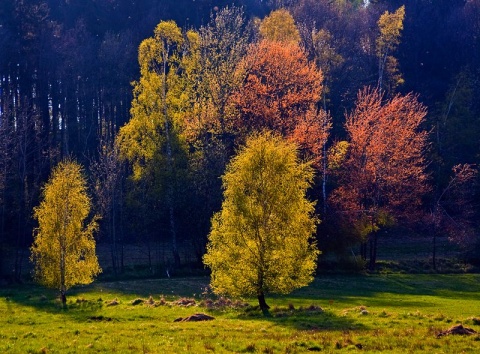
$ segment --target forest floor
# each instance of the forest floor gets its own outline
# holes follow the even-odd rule
[[[4,287],[0,289],[0,353],[75,353],[79,352],[132,353],[253,353],[356,352],[413,353],[417,352],[444,353],[480,352],[480,333],[458,335],[441,333],[460,324],[476,332],[480,332],[480,274],[399,274],[367,275],[321,275],[309,286],[286,296],[274,296],[266,298],[271,307],[270,316],[264,316],[258,309],[254,299],[230,300],[216,298],[207,291],[208,277],[132,280],[109,282],[97,282],[89,286],[77,287],[69,291],[67,308],[62,308],[54,291],[31,284]],[[213,316],[213,320],[202,322],[175,321],[199,313]]]

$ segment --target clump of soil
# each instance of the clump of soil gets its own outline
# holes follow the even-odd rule
[[[144,303],[147,305],[153,306],[155,305],[155,301],[151,295]]]
[[[202,313],[198,313],[184,318],[181,317],[174,320],[174,322],[192,322],[207,321],[214,320],[214,317]]]
[[[452,327],[447,330],[444,331],[437,334],[437,338],[448,335],[472,335],[477,333],[476,331],[471,328],[465,327],[461,324]]]
[[[91,321],[102,322],[109,322],[113,320],[111,317],[106,317],[102,315],[98,316],[93,316],[89,317],[90,322]]]
[[[319,306],[313,304],[306,308],[307,311],[314,312],[323,312],[324,310]]]
[[[108,302],[107,301],[107,306],[114,306],[119,305],[119,302],[117,298],[114,298],[114,299]]]
[[[132,299],[131,304],[134,306],[141,304],[145,303],[144,302],[144,300],[140,298],[138,298],[133,300]]]
[[[172,301],[172,305],[179,306],[183,306],[188,307],[197,305],[195,299],[189,298],[181,298],[177,300],[173,302]]]

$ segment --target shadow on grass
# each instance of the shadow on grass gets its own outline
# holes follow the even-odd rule
[[[300,297],[306,299],[316,299],[321,298],[325,299],[350,301],[353,298],[369,298],[378,296],[380,294],[435,296],[454,299],[478,299],[478,294],[480,291],[480,274],[452,275],[406,274],[391,274],[389,275],[360,275],[338,276],[332,275],[317,277],[313,283],[307,287],[294,292],[288,297]]]
[[[99,299],[88,301],[82,297],[77,297],[71,294],[67,297],[67,307],[63,306],[60,300],[58,291],[51,289],[45,288],[35,284],[25,284],[21,286],[14,286],[0,290],[0,298],[5,299],[7,311],[13,314],[15,310],[12,305],[28,307],[47,313],[54,314],[61,314],[68,315],[78,320],[85,321],[86,319],[93,318],[103,306],[103,301]]]
[[[272,310],[269,320],[279,325],[288,326],[306,330],[311,329],[333,328],[344,329],[359,328],[360,324],[346,318],[335,316],[328,311],[320,313],[302,312],[299,306],[308,306],[313,303],[325,306],[333,302],[335,307],[363,305],[381,307],[429,307],[436,306],[435,302],[423,299],[417,301],[416,296],[434,296],[449,299],[477,300],[480,289],[480,274],[461,275],[411,275],[395,274],[393,275],[360,275],[356,276],[332,275],[318,277],[310,286],[296,291],[287,296],[271,296],[269,303],[281,307],[292,303],[297,310],[292,312],[276,313]],[[193,297],[199,299],[209,283],[209,277],[191,277],[189,278],[152,279],[106,282],[97,282],[87,286],[79,286],[70,290],[67,296],[68,305],[66,309],[62,308],[61,304],[57,299],[58,295],[56,291],[33,284],[28,284],[0,289],[0,298],[8,298],[7,303],[31,307],[45,312],[68,315],[76,320],[81,321],[98,316],[107,301],[119,296],[125,302],[137,298],[158,297],[162,295],[171,300],[180,297]],[[261,313],[246,313],[239,313],[239,318],[266,320]]]
[[[194,297],[199,298],[209,283],[209,277],[192,277],[194,278],[150,279],[108,282],[98,282],[85,286],[77,286],[67,291],[67,307],[63,307],[59,299],[59,292],[53,289],[49,289],[33,283],[26,283],[22,285],[15,285],[0,289],[0,299],[5,299],[8,313],[13,311],[12,305],[26,306],[46,313],[67,315],[75,320],[83,322],[87,321],[108,320],[99,316],[103,308],[107,307],[106,303],[117,297],[129,302],[137,298],[143,298],[164,296],[169,299],[174,299],[180,297]]]
[[[329,311],[325,311],[318,306],[312,305],[308,307],[301,307],[297,308],[287,307],[276,307],[270,310],[268,314],[263,314],[258,307],[250,307],[239,313],[236,318],[243,320],[249,320],[268,321],[279,326],[290,327],[299,330],[311,331],[334,330],[342,331],[367,329],[366,325],[351,318],[336,315]]]

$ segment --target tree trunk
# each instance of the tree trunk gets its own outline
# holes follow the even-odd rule
[[[111,240],[111,250],[112,266],[115,278],[117,275],[117,266],[118,268],[117,260],[118,254],[116,240],[116,228],[115,221],[116,223],[115,214],[115,202],[116,204],[115,197],[115,190],[113,190],[111,194],[110,216],[110,220],[109,224]]]
[[[66,308],[66,290],[62,288],[61,292],[60,290],[60,295],[61,301],[63,308]]]
[[[261,293],[260,291],[257,297],[259,302],[259,304],[260,308],[264,314],[268,314],[268,311],[270,308],[266,302],[265,300],[265,296],[262,290]]]
[[[65,236],[62,234],[60,237],[60,289],[60,293],[62,305],[65,309],[66,305],[66,272],[65,270],[66,264],[65,260],[66,256],[66,245]],[[62,228],[65,229],[65,226]],[[66,221],[65,219],[64,222]]]
[[[376,231],[375,233],[374,231],[373,236],[370,241],[370,258],[369,267],[370,271],[374,271],[375,270],[377,254],[377,244],[378,236]]]
[[[326,150],[327,143],[327,139],[325,139],[322,149],[322,160],[323,176],[322,185],[323,207],[323,216],[324,220],[322,221],[325,221],[327,209],[327,194],[326,190],[327,174],[327,148]],[[323,107],[326,113],[326,96],[324,91],[323,96]],[[323,126],[324,133],[326,133],[326,130],[327,120],[325,119]]]
[[[167,152],[167,167],[170,180],[168,184],[167,197],[167,202],[169,210],[169,217],[170,229],[172,244],[172,251],[176,268],[180,267],[180,257],[178,252],[175,219],[175,214],[173,201],[174,195],[174,189],[173,180],[174,176],[173,156],[170,132],[170,126],[168,117],[167,102],[167,89],[166,85],[167,65],[167,56],[170,48],[167,45],[163,58],[163,105],[165,125],[166,146]]]
[[[362,260],[365,261],[367,260],[367,241],[360,243],[360,252]]]
[[[433,243],[432,258],[432,262],[433,268],[435,271],[437,270],[436,265],[436,233],[437,232],[433,231]]]

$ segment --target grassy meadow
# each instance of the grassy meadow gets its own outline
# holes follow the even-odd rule
[[[465,274],[459,275],[417,275],[389,274],[385,275],[327,275],[318,277],[311,286],[299,290],[287,296],[277,296],[266,298],[272,310],[267,318],[256,308],[254,299],[239,301],[219,300],[204,292],[209,280],[205,277],[98,282],[86,287],[77,287],[70,292],[66,310],[61,307],[55,292],[32,284],[0,289],[0,353],[125,353],[252,353],[357,352],[412,353],[416,352],[445,353],[480,353],[480,334],[467,336],[451,335],[436,338],[439,333],[459,323],[480,332],[480,275]],[[216,318],[206,322],[173,322],[180,317],[186,317],[196,313],[205,313]],[[194,299],[196,303],[186,306],[180,305],[178,300]]]

